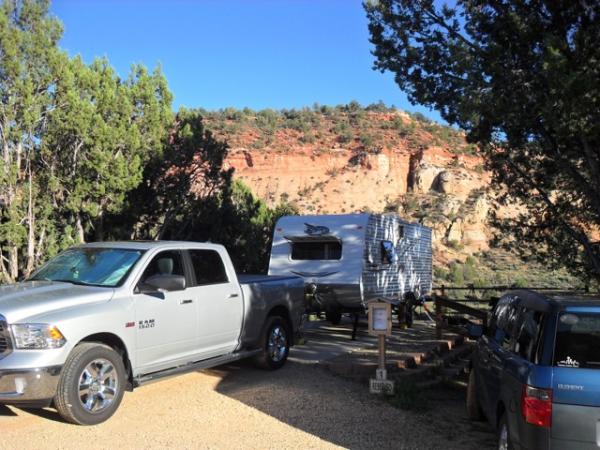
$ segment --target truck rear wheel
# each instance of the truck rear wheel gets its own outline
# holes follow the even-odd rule
[[[114,349],[99,343],[82,343],[75,347],[69,356],[62,370],[54,403],[61,417],[71,423],[82,425],[94,425],[105,421],[112,416],[119,406],[123,397],[125,384],[125,368],[121,357]]]
[[[287,323],[281,316],[271,316],[267,318],[263,331],[261,344],[262,352],[257,356],[256,361],[257,365],[263,369],[274,370],[281,368],[285,363],[289,354],[291,334]]]

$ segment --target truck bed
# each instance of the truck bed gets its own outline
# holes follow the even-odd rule
[[[274,276],[259,274],[238,274],[237,276],[240,284],[251,284],[256,283],[275,282],[275,281],[279,282],[287,280],[299,278],[297,276],[293,276],[289,275],[289,276],[284,275],[280,276]]]
[[[297,333],[301,322],[301,317],[304,311],[304,282],[302,278],[295,276],[239,275],[238,278],[244,298],[245,318],[241,336],[241,349],[247,350],[256,348],[260,341],[263,325],[270,310],[277,305],[285,306],[290,315],[288,318],[292,333]]]

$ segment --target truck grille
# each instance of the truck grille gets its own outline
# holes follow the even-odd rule
[[[5,317],[0,316],[0,358],[6,356],[11,350],[11,342],[9,333],[8,326],[4,318]]]

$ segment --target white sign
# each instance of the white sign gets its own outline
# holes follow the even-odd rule
[[[388,320],[387,309],[381,308],[373,308],[373,329],[379,331],[386,331],[388,327]]]
[[[390,380],[384,380],[370,379],[370,392],[374,394],[381,394],[394,395],[394,381]]]
[[[375,335],[391,335],[392,330],[391,327],[392,324],[391,319],[391,305],[388,303],[377,301],[368,301],[369,333]]]

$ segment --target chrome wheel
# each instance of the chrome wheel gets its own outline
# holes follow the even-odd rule
[[[112,363],[105,359],[95,359],[86,366],[79,378],[79,389],[78,396],[82,405],[88,412],[97,413],[103,411],[111,405],[117,394],[119,387],[118,375],[116,370]]]
[[[506,423],[503,423],[501,428],[500,430],[498,444],[498,450],[508,450],[508,429]]]
[[[281,325],[275,325],[272,329],[269,335],[268,342],[268,353],[273,362],[279,362],[284,359],[287,351],[287,338],[285,330]]]

